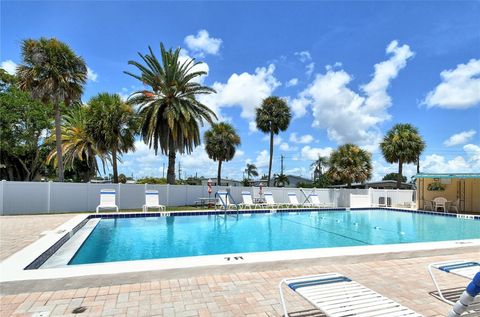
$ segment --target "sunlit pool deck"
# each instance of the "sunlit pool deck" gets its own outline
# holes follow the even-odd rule
[[[188,316],[281,316],[277,285],[280,279],[285,277],[328,272],[340,272],[426,316],[444,316],[450,307],[428,294],[435,289],[425,268],[429,263],[453,259],[479,259],[480,242],[474,239],[468,241],[457,241],[407,244],[397,247],[390,245],[351,248],[345,253],[335,253],[337,248],[328,251],[300,250],[248,254],[239,265],[231,265],[233,260],[228,261],[222,256],[211,256],[211,262],[196,262],[194,258],[182,261],[169,259],[149,260],[138,270],[138,261],[131,261],[129,268],[117,263],[113,267],[105,264],[93,265],[94,269],[86,274],[63,274],[59,271],[53,272],[55,276],[37,274],[38,270],[32,270],[31,276],[6,276],[3,262],[1,290],[1,316],[30,316],[36,312],[50,312],[50,316],[71,314],[72,310],[82,305],[87,310],[81,316],[125,316],[129,315]],[[70,215],[17,216],[2,217],[1,227],[0,260],[4,260],[39,238],[45,240],[64,233],[65,227],[72,226],[86,218],[88,214]],[[322,316],[296,296],[287,296],[293,316]],[[466,281],[449,277],[443,281],[446,288],[464,287]],[[102,265],[108,269],[99,269]],[[166,265],[170,260],[171,266]]]

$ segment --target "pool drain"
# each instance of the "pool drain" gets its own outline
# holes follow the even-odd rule
[[[80,314],[86,311],[87,309],[87,308],[83,306],[79,306],[81,307],[78,307],[72,310],[72,313],[75,314]]]

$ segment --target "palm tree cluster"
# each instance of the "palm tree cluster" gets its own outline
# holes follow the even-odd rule
[[[25,39],[22,44],[22,62],[17,71],[18,88],[28,93],[34,100],[54,109],[54,133],[47,139],[47,143],[55,145],[46,158],[46,162],[51,164],[57,169],[59,182],[64,180],[64,166],[69,170],[74,170],[82,166],[86,171],[83,179],[88,180],[100,171],[99,162],[104,170],[107,163],[112,165],[114,182],[119,182],[118,163],[124,154],[135,150],[135,139],[138,134],[146,144],[156,152],[168,156],[167,184],[175,184],[175,168],[176,154],[190,154],[201,142],[200,129],[205,123],[211,126],[202,136],[209,159],[218,162],[217,184],[221,184],[222,164],[233,159],[237,148],[242,142],[233,125],[223,122],[216,123],[217,116],[208,106],[199,101],[198,96],[215,93],[214,89],[202,84],[200,78],[207,73],[199,69],[200,62],[180,56],[181,49],[166,49],[161,42],[159,59],[150,46],[146,54],[138,53],[140,61],[129,60],[128,64],[136,68],[136,73],[125,70],[125,73],[141,82],[145,88],[135,92],[124,102],[118,94],[101,93],[91,98],[86,104],[82,104],[81,98],[87,79],[87,68],[84,60],[67,45],[54,38]],[[325,183],[325,179],[350,185],[354,182],[364,182],[372,176],[371,154],[353,144],[344,144],[331,154],[330,158],[320,157],[311,165],[314,171],[314,181]],[[409,124],[396,124],[385,136],[379,147],[388,163],[398,163],[397,186],[401,185],[403,164],[418,163],[425,144],[416,128]],[[285,100],[277,96],[271,96],[264,99],[255,110],[255,120],[257,128],[269,136],[269,161],[267,187],[271,184],[274,137],[288,128],[292,117],[290,109]],[[254,164],[248,164],[245,170],[247,183],[259,174]],[[274,186],[288,185],[288,177],[282,173],[274,175]]]

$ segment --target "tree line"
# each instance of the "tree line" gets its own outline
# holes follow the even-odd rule
[[[241,141],[237,132],[231,124],[217,121],[217,116],[208,106],[199,101],[198,96],[215,93],[214,89],[202,84],[200,78],[207,73],[198,69],[199,61],[180,58],[180,48],[167,50],[161,42],[158,58],[151,46],[146,54],[138,53],[140,59],[127,61],[136,71],[124,71],[126,75],[138,80],[145,88],[134,92],[125,101],[117,94],[99,93],[84,104],[81,100],[87,79],[87,69],[85,61],[66,44],[54,38],[24,39],[21,49],[22,62],[17,68],[15,76],[0,70],[0,114],[2,118],[0,129],[0,175],[3,180],[34,180],[40,175],[52,179],[56,173],[58,181],[64,181],[65,177],[83,181],[87,181],[96,176],[108,164],[112,166],[114,183],[119,181],[118,164],[124,154],[135,150],[135,139],[137,135],[156,153],[168,156],[167,183],[175,184],[175,163],[177,154],[191,154],[194,148],[201,144],[200,128],[206,124],[211,127],[202,135],[208,157],[218,163],[217,184],[221,183],[222,164],[232,160]],[[371,178],[372,172],[371,154],[354,144],[344,144],[334,151],[329,158],[320,157],[313,165],[315,180],[321,186],[333,182],[342,182],[350,185],[354,182],[363,182]],[[281,185],[289,181],[283,173],[272,175],[274,136],[288,129],[292,117],[290,109],[285,99],[275,96],[271,96],[264,99],[255,111],[256,128],[269,135],[269,164],[266,185]],[[396,124],[386,135],[379,146],[388,163],[399,163],[397,183],[400,187],[403,164],[418,163],[425,144],[416,128],[408,124]],[[259,174],[253,164],[246,164],[247,181]]]

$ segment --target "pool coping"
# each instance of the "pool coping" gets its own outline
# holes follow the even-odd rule
[[[33,264],[40,263],[39,267],[53,254],[78,230],[90,219],[101,217],[107,218],[150,217],[158,217],[161,213],[147,213],[89,214],[76,216],[47,234],[33,243],[0,263],[0,282],[28,280],[53,279],[84,276],[162,270],[224,265],[247,264],[277,261],[310,259],[334,257],[383,254],[415,251],[448,249],[466,247],[480,247],[480,239],[455,240],[378,245],[304,249],[277,251],[227,254],[141,260],[76,265],[71,267],[66,267],[31,269]],[[386,209],[395,211],[421,213],[457,217],[457,214],[453,214],[392,208],[383,208],[374,207],[366,208],[290,209],[284,209],[274,210],[274,212],[294,212],[333,211],[379,209]],[[167,213],[171,216],[184,216],[201,215],[224,214],[224,211],[190,212],[180,212]],[[252,210],[248,209],[239,211],[239,213],[271,213],[271,210]],[[480,216],[469,215],[469,219],[480,220]],[[236,214],[238,211],[229,211],[228,214]]]

